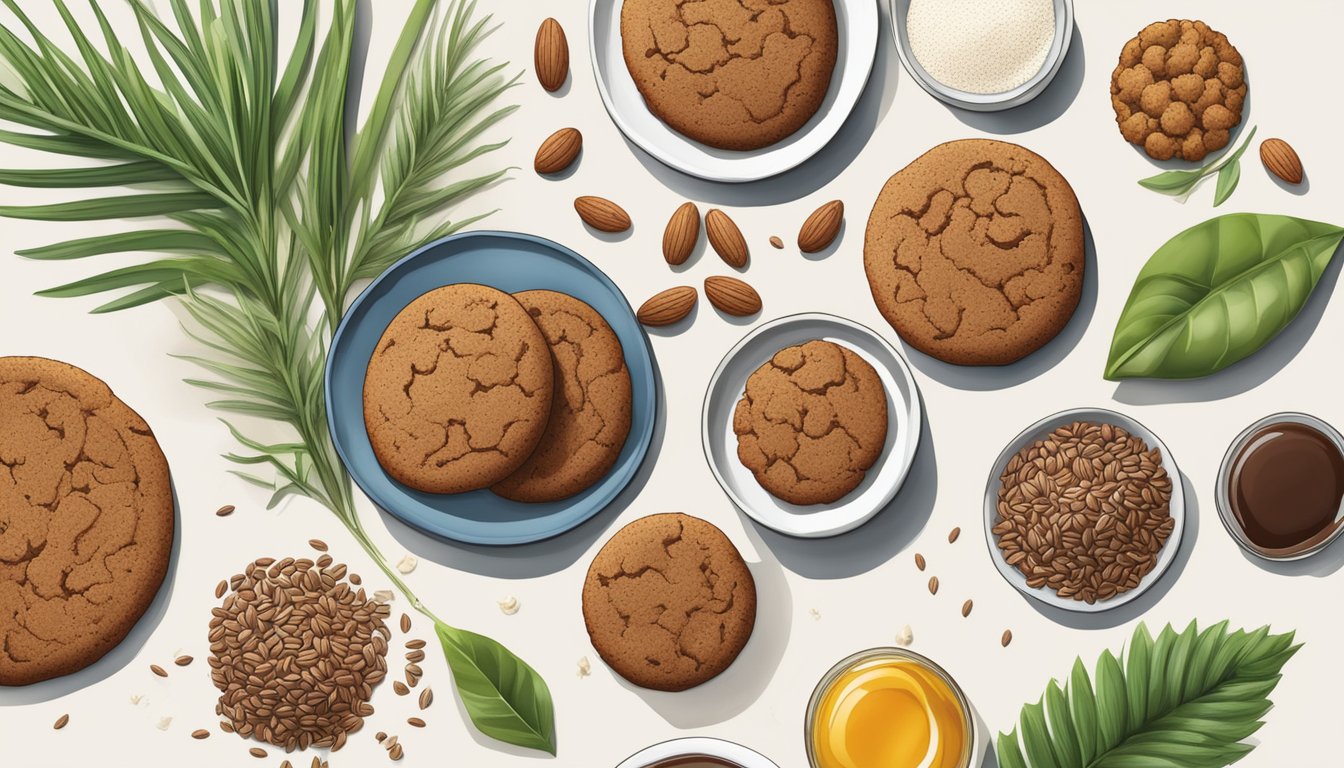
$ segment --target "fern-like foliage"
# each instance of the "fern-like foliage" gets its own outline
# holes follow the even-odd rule
[[[1178,634],[1169,624],[1155,640],[1143,624],[1133,634],[1124,664],[1109,651],[1103,653],[1091,678],[1079,658],[1065,687],[1052,679],[1042,699],[1023,708],[1017,729],[998,736],[997,751],[1000,768],[1219,768],[1236,762],[1252,751],[1253,746],[1244,742],[1262,726],[1261,718],[1273,706],[1268,697],[1281,679],[1280,671],[1301,646],[1294,644],[1294,633],[1271,635],[1268,628],[1230,632],[1226,620],[1200,631],[1194,621]]]

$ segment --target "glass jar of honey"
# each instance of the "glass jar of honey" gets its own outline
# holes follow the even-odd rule
[[[809,702],[806,717],[806,746],[811,768],[970,768],[974,746],[974,722],[969,704],[959,686],[941,667],[922,655],[901,648],[878,648],[858,653],[836,664],[820,681]]]

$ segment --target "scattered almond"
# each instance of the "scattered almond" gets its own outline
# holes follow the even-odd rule
[[[150,667],[151,672],[157,676],[166,678],[168,674],[162,667],[156,664],[151,664]]]
[[[645,302],[637,312],[637,317],[642,324],[652,327],[659,327],[673,324],[685,318],[695,306],[697,299],[697,291],[691,286],[677,286],[660,292]]]
[[[939,578],[935,576],[930,578],[928,585],[929,592],[934,595],[936,595],[939,587]]]
[[[776,236],[772,236],[768,239],[771,246],[777,249],[784,249],[784,242],[780,237]]]
[[[570,167],[581,151],[583,142],[582,135],[577,128],[567,127],[553,133],[541,144],[534,158],[534,169],[539,174],[547,175],[560,173]]]
[[[235,511],[236,507],[233,505],[224,505],[217,510],[215,514],[220,517],[230,516]]]
[[[1305,172],[1302,162],[1298,154],[1286,141],[1276,138],[1270,138],[1261,143],[1260,154],[1263,163],[1270,172],[1287,183],[1295,185],[1303,182]]]
[[[568,76],[569,68],[569,52],[566,34],[560,24],[553,18],[546,18],[537,31],[534,53],[534,65],[537,77],[543,88],[551,93],[558,90],[564,83]]]
[[[1011,630],[1005,630],[1001,637],[1001,646],[1006,647],[1011,643],[1013,638],[1013,634]]]
[[[916,553],[914,557],[915,563],[918,570],[924,571],[926,566],[926,562],[924,557],[921,553]]]
[[[198,740],[202,740],[206,739],[210,736],[210,732],[206,729],[198,729],[193,731],[191,735],[192,738]]]
[[[68,714],[63,714],[54,722],[53,727],[54,730],[61,730],[68,724],[70,719]]]
[[[327,552],[329,548],[325,542],[319,539],[309,539],[309,546],[313,549],[319,552]]]
[[[828,247],[839,233],[843,220],[844,206],[842,201],[835,200],[825,204],[812,213],[803,224],[798,236],[798,247],[805,253],[816,253]]]
[[[700,234],[700,215],[697,206],[690,201],[679,206],[670,219],[665,230],[662,243],[663,256],[669,265],[680,265],[686,262],[693,251]]]
[[[960,527],[955,527],[949,532],[948,539],[948,543],[955,543],[959,537],[961,532]]]
[[[757,291],[745,282],[737,278],[722,276],[714,276],[706,279],[704,285],[705,295],[712,305],[723,313],[737,317],[747,317],[760,312],[763,304]]]
[[[973,609],[973,600],[967,599],[963,604],[961,614],[964,617],[968,617]]]
[[[180,667],[184,667],[190,665],[194,660],[192,656],[188,655],[181,655],[174,659],[174,664]]]
[[[712,209],[706,214],[705,223],[709,242],[719,256],[729,265],[739,269],[747,265],[749,257],[748,246],[740,230],[728,215],[719,209]]]
[[[604,232],[613,233],[619,233],[628,230],[632,225],[631,219],[624,209],[615,203],[604,198],[593,196],[578,197],[574,202],[574,207],[583,222],[594,229]]]

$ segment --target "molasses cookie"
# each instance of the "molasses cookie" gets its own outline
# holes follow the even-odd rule
[[[1063,330],[1076,309],[1082,291],[1085,263],[1082,213],[1072,188],[1059,172],[1039,155],[1014,144],[990,140],[961,140],[937,146],[889,179],[876,201],[867,228],[864,257],[871,292],[879,310],[908,344],[935,358],[958,365],[1003,365],[1013,363],[1045,345]]]
[[[582,492],[601,479],[614,464],[628,436],[631,422],[631,381],[619,339],[599,313],[579,299],[554,291],[538,290],[515,294],[515,299],[527,310],[549,344],[556,378],[549,423],[539,445],[523,466],[491,489],[498,495],[517,501],[540,502],[560,500]]]
[[[588,571],[582,597],[585,624],[596,651],[620,676],[641,687],[665,691],[681,691],[705,682],[722,673],[738,656],[753,632],[756,614],[756,592],[753,577],[737,549],[720,530],[708,522],[682,514],[660,514],[643,518],[624,527],[601,549]]]
[[[166,575],[174,537],[174,508],[168,465],[148,425],[101,381],[73,366],[41,358],[9,357],[0,361],[0,686],[25,685],[76,672],[94,663],[121,642],[151,604]]]
[[[455,284],[432,290],[413,301],[394,318],[379,341],[368,366],[364,387],[364,415],[367,432],[378,461],[395,479],[415,489],[433,493],[459,493],[488,487],[511,475],[531,456],[546,428],[550,413],[554,380],[549,344],[526,310],[510,295],[479,284]]]
[[[621,11],[621,31],[625,64],[652,113],[683,135],[716,148],[744,151],[766,147],[791,135],[808,122],[824,101],[837,58],[838,34],[833,0],[624,0]]]
[[[853,491],[881,456],[888,428],[887,397],[879,376],[872,366],[853,351],[832,342],[816,340],[781,350],[748,378],[744,394],[735,409],[733,427],[738,439],[738,457],[767,492],[787,502],[802,505],[831,503]]]

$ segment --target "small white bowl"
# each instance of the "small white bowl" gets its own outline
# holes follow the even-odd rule
[[[693,737],[672,740],[651,746],[637,753],[619,764],[616,768],[648,768],[680,758],[712,758],[745,768],[779,768],[774,762],[753,750],[734,743],[712,738]]]
[[[1124,414],[1101,408],[1080,408],[1055,414],[1033,424],[1012,440],[999,455],[991,469],[984,497],[984,533],[993,562],[1004,579],[1025,595],[1047,605],[1067,611],[1083,613],[1100,613],[1117,608],[1138,598],[1156,584],[1170,567],[1180,548],[1185,526],[1186,510],[1183,485],[1180,471],[1169,449],[1151,430]],[[1060,597],[1049,587],[1030,588],[1023,573],[1007,562],[997,544],[997,537],[992,530],[999,520],[997,507],[1001,473],[1013,455],[1060,427],[1074,422],[1107,423],[1122,428],[1143,440],[1150,447],[1160,451],[1162,464],[1173,482],[1168,511],[1174,522],[1170,536],[1161,549],[1155,567],[1145,575],[1136,588],[1090,605],[1082,601]]]
[[[620,29],[620,11],[624,0],[591,0],[589,23],[590,53],[598,90],[612,121],[631,142],[665,165],[686,174],[711,181],[738,183],[754,181],[780,174],[798,166],[820,151],[836,136],[864,93],[875,59],[881,21],[876,0],[834,0],[838,35],[837,58],[825,100],[812,118],[794,134],[770,146],[746,152],[718,149],[695,141],[673,130],[651,112],[625,64]]]
[[[944,102],[965,110],[981,112],[1001,111],[1022,105],[1036,98],[1048,87],[1060,70],[1069,50],[1074,29],[1074,0],[1054,0],[1056,27],[1051,47],[1039,72],[1024,84],[1008,91],[991,94],[972,93],[943,84],[926,71],[914,55],[907,33],[907,17],[911,0],[890,0],[890,11],[897,50],[905,69],[924,90]]]
[[[711,378],[705,398],[702,417],[702,439],[706,458],[717,481],[738,508],[757,522],[783,534],[803,538],[818,538],[838,535],[857,528],[885,508],[895,496],[909,472],[920,438],[922,411],[917,386],[903,357],[887,342],[870,328],[837,316],[817,313],[789,316],[758,326],[729,351]],[[888,398],[888,431],[882,454],[858,488],[834,503],[804,506],[790,504],[769,494],[737,457],[737,437],[733,429],[733,414],[750,375],[782,349],[818,339],[838,343],[863,357],[878,373]]]

